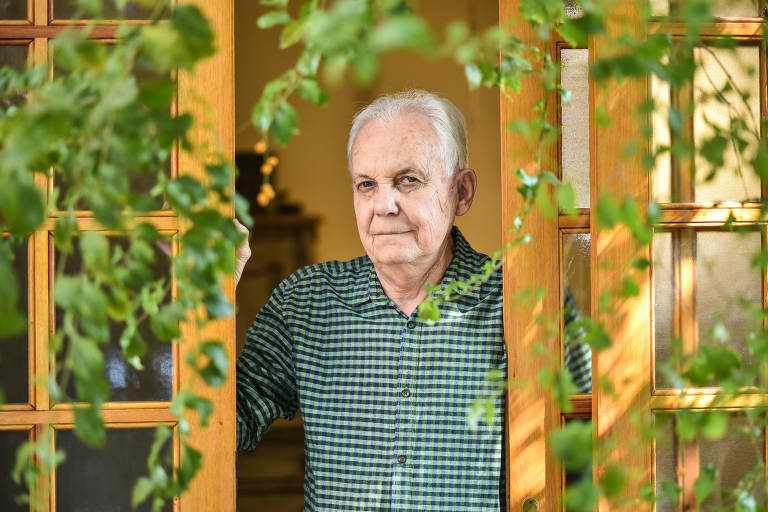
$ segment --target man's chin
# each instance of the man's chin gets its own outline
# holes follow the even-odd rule
[[[395,247],[382,250],[378,250],[368,254],[370,259],[377,265],[401,265],[411,263],[416,259],[414,252],[400,248],[393,248]]]

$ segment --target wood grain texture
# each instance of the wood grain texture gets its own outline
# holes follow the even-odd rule
[[[65,408],[50,410],[4,410],[0,417],[0,425],[9,426],[20,426],[33,424],[72,425],[74,421],[74,411],[70,408]],[[176,419],[167,406],[163,408],[152,408],[140,409],[136,408],[103,410],[103,419],[110,429],[126,423],[133,424],[140,424],[144,423],[155,424],[159,422],[174,423]]]
[[[504,328],[508,359],[508,377],[511,382],[523,382],[525,386],[512,386],[507,394],[506,427],[508,510],[520,510],[525,498],[537,498],[543,511],[557,511],[562,474],[548,447],[548,433],[560,425],[560,413],[548,393],[537,384],[537,378],[545,360],[532,355],[534,344],[543,343],[549,353],[559,353],[558,339],[545,335],[545,329],[534,321],[537,314],[554,315],[558,308],[559,273],[558,256],[558,221],[547,218],[536,208],[527,219],[527,231],[532,235],[532,243],[520,245],[506,257],[504,268]],[[533,119],[533,107],[545,94],[542,84],[534,77],[527,77],[522,84],[522,93],[514,96],[514,101],[501,100],[502,202],[502,225],[505,244],[513,239],[508,231],[522,204],[522,199],[515,189],[519,184],[513,170],[522,167],[531,173],[535,165],[533,152],[520,134],[508,132],[505,127],[513,119]],[[526,43],[537,40],[531,28],[519,18],[519,0],[501,0],[500,5],[500,21],[502,26]],[[534,309],[509,305],[515,295],[527,287],[546,287],[547,295]],[[556,115],[552,107],[550,122],[554,123]],[[541,43],[541,51],[548,51],[546,44]],[[556,148],[552,147],[552,158],[556,158]]]
[[[719,36],[728,35],[747,38],[754,37],[760,37],[763,32],[762,22],[758,19],[744,19],[740,21],[734,21],[715,23],[702,24],[701,31],[702,36]],[[650,23],[648,28],[650,33],[667,33],[671,35],[684,35],[688,33],[688,27],[685,23],[677,22],[663,22],[655,21]]]
[[[43,26],[39,25],[34,26],[25,24],[21,25],[12,24],[3,22],[0,26],[0,30],[3,34],[3,38],[20,39],[47,38],[54,38],[66,28],[66,25],[47,25]],[[117,30],[117,25],[99,25],[93,27],[90,33],[91,38],[97,39],[110,38],[114,38]]]
[[[222,387],[214,389],[208,387],[182,362],[178,367],[181,386],[191,385],[195,391],[211,400],[216,408],[206,428],[197,427],[197,418],[192,418],[192,433],[191,444],[203,452],[203,467],[192,483],[191,489],[180,498],[178,510],[182,512],[234,512],[236,497],[235,465],[236,461],[235,432],[235,381],[234,376],[235,316],[210,323],[204,330],[199,330],[191,323],[183,324],[182,331],[185,341],[181,348],[180,361],[184,361],[187,352],[204,340],[217,339],[223,342],[232,362],[226,383]],[[230,158],[234,158],[234,2],[230,0],[186,0],[182,3],[196,4],[205,12],[216,35],[217,54],[199,64],[193,76],[185,72],[179,72],[179,112],[191,112],[197,121],[191,137],[195,146],[204,146],[220,152]],[[188,174],[202,177],[204,173],[199,156],[185,152],[179,155],[179,174]],[[234,302],[234,281],[228,278],[224,285],[224,292]],[[211,134],[207,127],[213,127],[215,133]],[[231,208],[227,208],[225,212],[232,216]]]
[[[30,0],[29,5],[31,8],[30,15],[30,19],[34,25],[38,26],[42,26],[47,25],[48,21],[48,4],[47,0]]]
[[[620,228],[609,231],[598,231],[594,220],[591,227],[592,239],[592,311],[598,313],[613,341],[613,346],[593,357],[593,372],[596,379],[609,379],[615,387],[615,393],[605,392],[600,385],[594,385],[593,414],[597,436],[604,441],[614,437],[618,442],[601,466],[596,467],[595,475],[599,479],[607,463],[617,463],[629,468],[631,477],[621,496],[630,500],[640,496],[642,486],[651,480],[651,444],[643,440],[637,424],[630,418],[633,411],[647,412],[650,395],[651,359],[651,287],[650,274],[647,270],[639,276],[639,296],[616,305],[616,313],[601,311],[598,299],[602,293],[615,288],[623,276],[625,265],[635,256],[651,257],[649,247],[638,249],[628,230]],[[592,205],[596,201],[598,192],[605,192],[619,198],[630,192],[644,209],[650,195],[648,175],[637,156],[629,159],[622,156],[623,147],[640,131],[634,113],[645,96],[646,86],[643,82],[625,81],[619,86],[612,82],[604,88],[590,87],[590,105],[593,112],[599,106],[606,109],[613,122],[608,128],[591,127],[590,142]],[[606,36],[592,38],[590,59],[608,57],[613,48],[607,41],[624,33],[639,36],[645,28],[638,22],[640,14],[629,0],[615,4],[614,11],[605,17]],[[630,501],[622,510],[643,511],[652,509],[648,502],[638,503]],[[601,499],[599,506],[601,512],[615,509],[607,500]]]

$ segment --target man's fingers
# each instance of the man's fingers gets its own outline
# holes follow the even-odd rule
[[[244,240],[237,249],[236,256],[237,262],[236,260],[235,276],[236,286],[239,281],[246,263],[251,255],[251,251],[249,243],[249,229],[241,223],[235,218],[233,221],[238,230],[246,235]]]

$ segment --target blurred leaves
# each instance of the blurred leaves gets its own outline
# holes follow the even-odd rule
[[[56,273],[52,283],[58,329],[49,342],[56,377],[49,382],[51,396],[59,403],[74,403],[75,432],[82,441],[94,447],[104,444],[106,430],[100,410],[111,394],[102,351],[108,343],[118,342],[127,363],[140,370],[148,347],[139,327],[145,324],[158,340],[180,341],[182,321],[201,327],[208,319],[231,315],[233,307],[221,290],[224,277],[233,273],[235,249],[243,238],[225,212],[229,206],[243,211],[244,199],[231,194],[235,171],[230,161],[204,147],[193,146],[188,136],[194,120],[188,112],[173,112],[179,68],[193,72],[197,64],[215,52],[213,29],[198,7],[188,4],[168,6],[151,0],[140,1],[155,14],[147,23],[118,25],[116,41],[108,45],[90,37],[94,25],[64,29],[52,42],[53,63],[16,71],[6,67],[0,70],[0,230],[10,236],[0,238],[0,337],[24,330],[28,324],[19,311],[18,280],[13,271],[13,246],[39,229],[54,211],[53,240],[57,252]],[[184,490],[200,466],[201,454],[186,444],[189,427],[182,434],[182,464],[174,469],[172,460],[153,451],[146,476],[137,485],[133,496],[135,505],[149,498],[155,510]],[[50,454],[42,442],[25,445],[19,453],[16,477],[31,489],[42,464],[57,464],[63,457]],[[210,342],[200,346],[200,379],[219,386],[227,379],[228,361],[221,345]],[[169,160],[176,147],[202,162],[207,174],[169,177]],[[138,219],[142,214],[168,208],[184,228],[172,235]],[[192,408],[205,424],[213,411],[211,402],[186,391],[179,414],[182,425],[186,408]],[[277,131],[294,133],[296,121],[285,108],[277,114]],[[92,210],[96,225],[83,229],[76,221],[75,210]],[[54,191],[48,199],[35,182],[40,173],[53,178]],[[81,12],[99,17],[100,0],[80,1]],[[152,271],[158,254],[164,254],[170,264],[165,276]],[[80,268],[67,270],[76,250],[81,262]],[[124,9],[127,3],[118,1],[115,8]],[[321,93],[310,91],[316,101]]]

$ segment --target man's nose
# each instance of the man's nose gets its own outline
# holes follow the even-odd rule
[[[397,192],[393,187],[385,186],[380,186],[376,191],[374,199],[374,210],[376,214],[381,216],[392,215],[396,215],[399,211]]]

